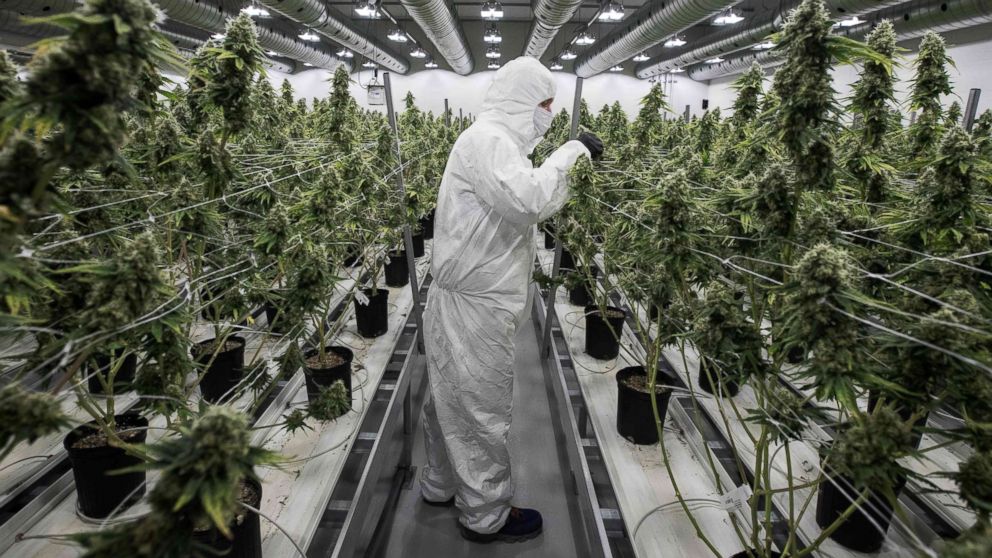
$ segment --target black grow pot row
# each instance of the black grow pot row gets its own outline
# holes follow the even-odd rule
[[[849,549],[865,553],[877,552],[883,545],[893,514],[893,507],[883,495],[869,488],[868,497],[853,512],[829,537]],[[822,530],[830,527],[857,499],[862,490],[849,478],[831,469],[828,463],[824,468],[824,481],[820,483],[817,495],[816,521]],[[897,497],[905,484],[905,478],[893,489]],[[821,463],[823,458],[821,451]]]
[[[389,260],[384,269],[385,282],[388,287],[401,287],[406,286],[409,282],[409,268],[406,250],[393,250],[388,253]]]
[[[555,239],[554,232],[550,225],[546,225],[543,230],[544,234],[544,249],[554,249],[555,245]]]
[[[574,305],[583,307],[592,305],[595,299],[594,295],[596,282],[599,272],[597,267],[594,265],[579,270],[575,272],[580,279],[579,283],[575,286],[569,289],[569,302]]]
[[[432,209],[429,213],[419,219],[419,228],[422,232],[423,237],[426,239],[434,239],[435,210]]]
[[[262,552],[260,522],[259,516],[254,512],[240,506],[235,518],[229,527],[233,537],[229,539],[216,529],[194,532],[193,539],[197,542],[209,548],[214,555],[232,558],[262,558]],[[259,509],[262,496],[262,487],[255,479],[246,478],[242,482],[253,489],[253,496],[250,501],[242,502],[255,509]]]
[[[700,388],[707,393],[712,395],[733,397],[736,396],[740,388],[739,379],[734,375],[725,371],[710,358],[703,356],[700,360],[700,364],[698,372],[698,383]]]
[[[120,393],[132,389],[132,384],[135,377],[137,366],[137,354],[133,353],[123,356],[126,350],[122,348],[113,351],[113,355],[101,354],[95,355],[88,364],[86,371],[88,378],[88,386],[91,394],[101,394],[106,393],[100,379],[101,374],[106,381],[115,364],[123,357],[123,361],[120,365],[114,377],[113,386],[113,393]]]
[[[307,363],[304,367],[307,395],[310,402],[316,401],[317,397],[322,389],[331,387],[335,382],[340,380],[345,386],[349,401],[352,401],[352,363],[355,355],[349,348],[338,346],[327,346],[324,353],[332,353],[340,358],[341,362],[332,366],[313,366]],[[309,359],[318,354],[318,348],[309,348],[304,353],[304,358]]]
[[[229,399],[235,395],[235,388],[242,380],[244,376],[245,338],[238,336],[230,336],[226,338],[225,345],[232,343],[233,347],[220,351],[214,356],[216,350],[214,346],[215,340],[211,339],[198,343],[194,348],[194,357],[197,363],[201,365],[210,364],[203,373],[199,386],[203,399],[211,403],[217,403]]]
[[[96,519],[106,518],[115,512],[119,513],[138,501],[145,493],[145,471],[136,471],[119,475],[115,472],[142,464],[141,458],[127,454],[124,449],[107,445],[105,439],[91,447],[75,447],[78,443],[101,430],[94,421],[73,428],[65,437],[63,443],[72,467],[79,509],[84,516]],[[148,420],[140,415],[130,413],[114,416],[119,432],[129,429],[139,429],[125,435],[125,441],[136,444],[144,443],[147,433]]]
[[[642,366],[622,368],[616,375],[618,394],[617,431],[620,435],[632,443],[648,445],[659,441],[652,404],[652,395],[645,389],[637,389],[632,384],[641,383],[646,387],[648,378],[646,369]],[[659,391],[656,387],[654,396],[660,420],[664,422],[672,390],[666,387]],[[675,379],[667,376],[662,370],[658,370],[656,382],[659,386],[675,386]]]
[[[286,334],[291,330],[294,324],[288,320],[283,309],[271,302],[265,302],[263,308],[267,322],[267,326],[270,332],[276,334]]]
[[[363,288],[362,292],[367,299],[367,304],[363,304],[356,296],[354,303],[358,333],[365,338],[373,338],[378,337],[386,333],[388,329],[388,290],[383,288],[376,289],[373,295],[373,288]]]
[[[425,240],[424,235],[421,231],[412,236],[412,241],[414,253],[414,257],[417,258],[423,257],[425,254]]]
[[[586,326],[585,331],[585,352],[594,358],[602,360],[609,360],[618,357],[620,345],[619,341],[626,315],[624,310],[610,306],[606,307],[607,316],[605,320],[597,306],[591,305],[585,307]]]

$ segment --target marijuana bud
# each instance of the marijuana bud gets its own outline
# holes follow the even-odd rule
[[[309,416],[321,421],[328,421],[337,419],[347,413],[351,408],[351,401],[347,389],[341,380],[337,380],[329,387],[322,387],[315,401],[310,402],[308,409]]]
[[[11,383],[0,390],[0,455],[4,454],[13,446],[22,441],[32,442],[40,437],[57,431],[68,426],[68,418],[63,414],[59,403],[51,394],[29,391],[17,383]]]

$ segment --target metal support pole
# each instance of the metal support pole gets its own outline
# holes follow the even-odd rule
[[[450,127],[451,123],[450,121],[449,102],[446,97],[444,100],[444,117],[445,127]]]
[[[917,113],[914,111],[910,113],[910,121],[909,125],[911,126],[915,124],[917,116]]]
[[[684,114],[684,121],[688,123],[690,120],[690,105],[687,104],[685,107]]]
[[[459,110],[459,119],[460,131],[464,131],[465,126],[464,125],[464,121],[463,112],[461,108]]]
[[[976,88],[969,89],[970,90],[964,113],[963,125],[966,130],[970,132],[972,130],[976,117],[981,90]]]
[[[552,318],[554,314],[554,305],[558,286],[552,285],[549,289],[545,303],[546,309],[546,314],[540,350],[542,358],[547,359],[550,353],[551,330]],[[583,78],[577,76],[574,96],[569,139],[573,140],[577,137],[582,96]],[[563,249],[560,237],[556,235],[555,242],[555,250],[551,275],[552,280],[557,278]]]
[[[424,331],[416,264],[412,239],[412,229],[408,222],[404,227],[404,241],[410,278],[410,286],[412,290],[413,310],[419,334],[417,338],[417,346],[420,353],[424,355],[423,336]],[[402,169],[401,144],[394,107],[389,72],[384,72],[384,79],[388,120],[394,134],[395,142],[395,152],[397,163]],[[402,172],[396,172],[396,179],[397,189],[405,206],[406,200],[405,189]]]

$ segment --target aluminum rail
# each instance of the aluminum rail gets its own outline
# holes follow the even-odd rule
[[[184,24],[214,33],[223,33],[226,27],[226,23],[231,14],[216,6],[200,0],[153,0],[167,16]],[[351,70],[351,64],[306,44],[260,25],[256,22],[259,43],[263,47],[295,60],[332,71],[341,65],[345,65]]]
[[[608,70],[612,67],[660,43],[672,35],[685,30],[737,4],[739,0],[653,0],[640,8],[631,16],[627,18],[629,23],[606,36],[576,61],[575,72],[579,77],[586,78]]]
[[[456,14],[447,4],[445,0],[401,0],[402,4],[408,13],[421,28],[437,49],[439,54],[446,60],[454,72],[460,75],[467,75],[472,72],[474,65],[473,57]]]
[[[550,45],[562,26],[569,22],[582,3],[582,0],[537,0],[533,8],[534,21],[530,29],[526,45],[524,49],[524,55],[534,57],[539,59]]]
[[[274,11],[309,28],[314,32],[358,53],[387,69],[402,74],[408,73],[410,66],[409,61],[391,48],[362,34],[354,25],[339,13],[334,12],[319,0],[258,0],[261,4]]]
[[[865,17],[866,24],[840,29],[837,33],[853,38],[860,38],[867,34],[875,24],[883,20],[892,21],[898,42],[920,37],[929,31],[944,32],[976,26],[992,22],[992,0],[915,0],[907,3],[873,12]],[[758,53],[751,53],[729,59],[717,64],[706,64],[688,70],[689,77],[700,82],[739,73],[747,69],[755,61],[766,67],[783,63],[770,52],[766,51]]]

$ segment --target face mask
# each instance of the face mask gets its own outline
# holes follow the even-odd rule
[[[554,115],[549,111],[539,106],[535,110],[533,118],[533,122],[536,130],[539,136],[543,136],[549,129]]]

